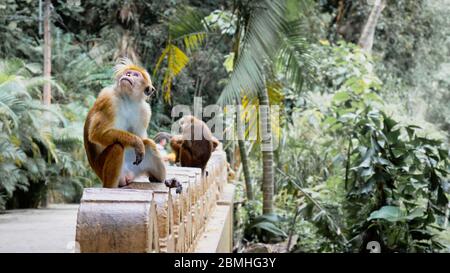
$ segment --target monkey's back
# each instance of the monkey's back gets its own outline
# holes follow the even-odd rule
[[[91,125],[94,115],[99,112],[104,113],[109,116],[113,116],[112,110],[112,106],[113,102],[109,98],[108,93],[112,93],[112,89],[107,87],[103,89],[100,93],[93,106],[88,113],[85,121],[84,128],[83,136],[85,151],[90,165],[94,170],[99,177],[101,177],[101,173],[100,168],[96,163],[100,154],[101,154],[105,147],[102,147],[99,145],[90,141],[89,138],[90,130],[92,130]],[[101,122],[100,126],[108,126],[107,122]],[[98,127],[94,129],[99,129]]]
[[[213,151],[213,143],[209,140],[203,139],[201,140],[191,140],[190,148],[187,148],[187,145],[182,145],[182,148],[180,152],[180,160],[181,166],[186,167],[193,167],[200,168],[204,170],[208,161],[210,158]],[[189,156],[185,155],[189,152]]]
[[[95,163],[96,161],[95,159],[98,157],[99,153],[98,148],[96,144],[89,141],[89,131],[92,114],[92,109],[88,114],[84,125],[83,140],[86,154],[90,165],[94,170],[99,177],[100,177],[101,174],[96,170],[98,169]]]

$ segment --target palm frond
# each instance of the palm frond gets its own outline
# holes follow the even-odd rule
[[[4,135],[0,137],[0,156],[1,160],[0,161],[7,160],[12,161],[18,163],[22,162],[26,160],[26,156],[24,152],[11,142],[11,140]]]
[[[71,147],[71,149],[73,149],[72,147],[79,147],[83,142],[83,123],[79,122],[72,122],[69,127],[61,128],[57,128],[52,131],[52,134],[53,140],[56,144],[62,148],[67,147]]]
[[[244,89],[248,95],[253,97],[265,87],[265,67],[270,60],[274,57],[277,51],[280,39],[280,31],[284,23],[284,1],[276,1],[262,0],[260,1],[255,1],[250,4],[252,10],[249,15],[250,17],[245,29],[240,53],[229,81],[222,93],[219,99],[219,103],[224,104],[231,103],[240,97]]]
[[[173,44],[169,43],[161,55],[156,65],[154,74],[158,70],[163,60],[167,58],[167,67],[165,72],[162,86],[164,91],[164,99],[169,102],[170,99],[172,82],[174,77],[180,73],[183,68],[187,65],[189,59],[183,51]]]
[[[241,112],[241,124],[245,124],[247,125],[245,129],[244,134],[245,139],[252,140],[257,140],[256,143],[259,144],[261,139],[259,134],[255,134],[258,132],[259,121],[258,116],[259,115],[254,112],[258,113],[259,101],[257,97],[252,97],[244,96],[241,101],[241,104],[243,108]],[[283,96],[281,92],[282,85],[278,82],[266,82],[268,94],[271,105],[281,105],[283,100]],[[281,130],[279,117],[279,113],[275,111],[278,109],[273,107],[272,106],[270,116],[271,114],[271,130],[273,137],[274,143],[278,143],[278,142],[281,137]],[[255,147],[259,147],[257,144]]]
[[[53,122],[58,123],[58,122],[62,123],[64,127],[67,126],[67,122],[66,118],[62,115],[60,110],[56,104],[53,104],[49,106],[45,106],[43,105],[39,102],[35,100],[30,100],[32,101],[27,101],[27,106],[29,110],[36,110],[40,112],[47,112],[53,116],[47,118],[52,119],[44,121],[42,120],[37,121],[34,116],[33,112],[29,112],[29,115],[31,119],[35,121],[38,126],[39,129],[41,124],[40,123],[46,124],[44,123],[48,122]]]
[[[206,33],[202,32],[198,32],[200,33],[194,33],[184,36],[184,39],[183,39],[185,47],[188,51],[192,51],[200,47],[204,42],[206,37]]]
[[[48,82],[50,83],[52,87],[54,87],[56,88],[52,90],[55,91],[57,91],[57,94],[64,95],[64,93],[65,93],[63,89],[55,80],[51,79],[50,80],[46,79],[43,77],[35,77],[28,79],[24,84],[27,89],[28,90],[29,90],[36,87],[40,87],[44,85],[44,84]],[[38,89],[39,92],[42,90]]]
[[[153,74],[154,77],[159,70],[163,61],[167,58],[167,66],[164,74],[162,86],[164,93],[164,97],[165,101],[170,101],[171,89],[173,80],[189,62],[189,58],[184,51],[179,48],[176,44],[177,40],[183,42],[184,47],[189,53],[203,45],[208,31],[207,26],[204,21],[204,14],[194,9],[185,7],[177,10],[175,14],[170,21],[169,26],[169,37],[167,45],[158,59]]]
[[[14,111],[12,110],[11,106],[21,102],[14,95],[3,92],[0,92],[0,116],[3,116],[13,122],[13,126],[17,128],[18,122],[18,117]]]
[[[5,174],[9,174],[4,176],[3,176],[1,181],[0,188],[4,190],[5,191],[7,196],[11,196],[15,189],[19,188],[20,189],[26,189],[29,183],[27,178],[23,173],[14,163],[6,162],[7,163],[0,164],[0,173]]]
[[[290,22],[284,25],[283,29],[283,37],[281,40],[279,51],[277,52],[275,66],[276,70],[280,72],[284,76],[286,81],[296,90],[301,90],[305,80],[308,80],[312,74],[315,60],[309,53],[308,44],[306,40],[302,35],[303,31],[300,21],[293,21],[295,22]]]
[[[0,74],[11,75],[15,75],[19,74],[18,71],[25,66],[25,65],[24,61],[18,58],[14,58],[12,59],[6,60],[2,60],[0,63]]]
[[[171,19],[169,23],[169,32],[170,38],[174,41],[181,40],[185,40],[185,46],[188,47],[185,39],[188,37],[197,37],[199,41],[204,39],[208,31],[207,24],[203,21],[206,14],[195,9],[186,7],[176,9],[175,15]]]

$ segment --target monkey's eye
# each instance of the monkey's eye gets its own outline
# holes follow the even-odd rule
[[[141,78],[142,76],[142,74],[140,72],[132,70],[129,70],[125,72],[125,75],[129,77]]]

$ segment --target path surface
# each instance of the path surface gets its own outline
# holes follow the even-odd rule
[[[78,204],[59,204],[57,205],[51,205],[46,209],[9,210],[5,213],[0,214],[0,252],[63,252],[67,253],[71,252],[74,245],[76,222]]]

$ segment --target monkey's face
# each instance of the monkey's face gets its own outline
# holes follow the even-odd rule
[[[147,82],[143,76],[139,71],[133,70],[127,70],[118,78],[118,85],[122,91],[126,92],[130,96],[138,98],[144,97],[144,95],[149,96],[153,93],[155,89],[152,85],[151,82]]]

